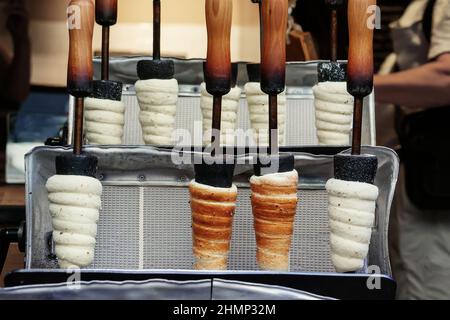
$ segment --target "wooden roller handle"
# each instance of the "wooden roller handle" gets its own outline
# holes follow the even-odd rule
[[[348,76],[348,90],[350,94],[358,98],[362,98],[368,95],[372,92],[373,86],[374,60],[373,62],[373,29],[371,17],[373,11],[369,7],[376,5],[376,0],[348,0],[348,7],[349,41]]]
[[[117,22],[117,0],[96,0],[95,3],[95,13],[96,21],[99,25],[106,26],[111,26],[116,24]]]
[[[211,95],[225,95],[230,91],[231,85],[231,58],[230,45],[232,14],[232,0],[206,0],[205,8],[208,39],[207,58],[205,70],[205,79],[207,90]]]
[[[261,88],[264,93],[272,95],[282,93],[285,88],[286,53],[286,32],[288,16],[288,0],[263,0],[261,8],[263,37],[262,42],[261,65]]]
[[[68,74],[67,85],[69,93],[76,97],[87,97],[92,91],[91,85],[93,74],[93,70],[92,61],[93,57],[92,52],[92,42],[94,22],[94,3],[90,0],[72,0],[69,5],[68,10],[68,23],[70,43],[69,44]]]

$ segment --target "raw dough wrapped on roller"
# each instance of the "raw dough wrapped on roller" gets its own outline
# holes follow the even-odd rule
[[[235,211],[237,195],[237,189],[234,185],[230,188],[221,188],[209,186],[192,181],[189,186],[191,197],[192,223],[193,233],[193,251],[195,258],[195,269],[200,270],[226,270],[228,263],[228,257],[232,232],[233,217]]]
[[[290,172],[278,173],[258,177],[254,176],[250,179],[252,195],[251,198],[254,220],[254,227],[256,235],[257,249],[257,262],[261,270],[285,271],[289,271],[289,255],[291,244],[298,199],[297,193],[298,185],[298,172],[294,170]]]
[[[379,191],[377,187],[371,184],[358,182],[346,181],[336,179],[332,179],[327,182],[326,187],[329,197],[329,205],[328,209],[329,215],[330,237],[332,256],[332,261],[337,272],[352,272],[362,269],[367,256],[375,218],[376,201],[378,197]]]
[[[47,180],[46,188],[48,192],[49,206],[49,210],[52,216],[53,230],[53,239],[55,243],[56,256],[58,257],[59,266],[64,269],[79,268],[88,266],[94,261],[94,250],[96,242],[97,228],[97,222],[99,218],[99,210],[101,206],[102,184],[96,179],[91,177],[83,176],[56,175]]]
[[[269,142],[269,136],[268,132],[269,128],[268,120],[269,112],[268,96],[261,89],[260,83],[254,82],[250,82],[245,85],[245,90],[248,104],[249,114],[255,142],[259,145],[264,146],[268,146]],[[284,145],[285,135],[286,109],[286,97],[285,92],[278,95],[278,118],[279,140],[280,145]]]
[[[176,79],[150,79],[146,80],[141,80],[137,81],[135,87],[140,109],[140,121],[143,133],[143,137],[146,144],[151,145],[173,145],[172,134],[174,130],[178,96],[178,83]]]
[[[347,86],[346,82],[322,82],[313,87],[314,97],[316,125],[318,140],[320,145],[348,145],[350,142],[350,135],[353,117],[353,109],[354,99],[347,91]]]
[[[236,144],[236,134],[235,130],[237,129],[237,115],[239,106],[239,102],[241,94],[241,89],[238,87],[233,87],[227,95],[223,96],[222,104],[221,139],[221,144],[223,145],[232,146]],[[213,97],[207,92],[205,83],[201,83],[201,108],[203,119],[203,145],[209,145],[212,136],[204,133],[211,132],[213,107]]]
[[[85,118],[86,136],[89,144],[102,145],[118,145],[122,144],[124,122],[124,115],[125,107],[123,102],[105,99],[91,98],[85,98]]]

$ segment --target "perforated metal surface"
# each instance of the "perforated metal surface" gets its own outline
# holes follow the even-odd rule
[[[102,211],[98,227],[98,234],[95,260],[92,268],[99,269],[191,269],[193,265],[192,244],[191,213],[189,205],[189,191],[186,187],[130,186],[106,186],[104,190]],[[291,254],[291,271],[326,272],[334,272],[330,259],[329,236],[326,207],[327,199],[325,190],[299,190],[300,200],[295,225],[295,229]],[[232,245],[229,263],[229,270],[258,270],[255,257],[256,248],[250,199],[250,189],[240,187],[233,229]]]
[[[94,264],[87,268],[96,270],[115,269],[129,270],[152,269],[162,270],[177,269],[192,270],[193,261],[192,250],[191,215],[187,182],[194,178],[193,166],[189,164],[174,165],[171,151],[146,147],[85,147],[85,152],[99,159],[99,177],[104,187]],[[300,173],[298,214],[296,218],[291,257],[291,272],[333,272],[330,257],[329,235],[327,217],[327,196],[323,186],[333,173],[333,156],[319,156],[298,152],[295,156],[295,168]],[[27,156],[27,234],[26,269],[58,269],[51,238],[53,228],[48,206],[48,195],[44,183],[55,174],[55,157],[72,152],[69,148],[55,147],[40,147]],[[398,171],[398,157],[389,149],[364,147],[362,152],[376,155],[379,161],[379,168],[375,183],[379,188],[380,194],[377,204],[377,226],[373,229],[367,265],[378,265],[384,274],[391,275],[387,245],[387,229],[389,222],[389,213]],[[256,271],[253,221],[250,202],[249,179],[253,172],[252,165],[240,164],[236,168],[234,180],[239,189],[230,260],[230,270]]]
[[[287,102],[286,139],[285,145],[289,146],[312,145],[317,145],[317,141],[315,124],[314,105],[312,96],[303,98],[288,98]],[[189,131],[191,137],[194,137],[194,126],[197,121],[201,130],[202,116],[200,106],[200,98],[193,96],[180,96],[177,107],[176,124],[175,129],[185,129]],[[129,91],[123,96],[123,100],[126,106],[124,137],[124,145],[143,145],[142,133],[139,121],[139,108],[136,97],[133,91]],[[250,123],[247,102],[244,96],[240,102],[238,113],[237,128],[247,130],[250,128]]]
[[[288,63],[286,67],[286,81],[287,115],[285,146],[292,147],[317,145],[312,87],[317,83],[317,60],[305,63],[299,62]],[[201,142],[202,131],[201,127],[200,94],[199,86],[203,81],[203,60],[199,59],[189,60],[173,60],[176,65],[175,77],[179,84],[179,100],[176,119],[176,129],[188,129],[192,135],[195,121],[199,122],[199,130],[195,133],[201,137],[196,139]],[[139,120],[139,109],[134,89],[134,85],[138,79],[136,73],[136,65],[139,60],[149,58],[137,57],[119,57],[111,60],[110,78],[124,83],[123,99],[126,106],[124,145],[144,145]],[[363,116],[362,141],[364,145],[375,146],[375,101],[373,93],[366,99]],[[238,129],[249,129],[248,110],[244,91],[238,113]],[[248,80],[246,70],[246,63],[239,63],[238,84],[242,89]],[[72,138],[74,101],[73,97],[70,101],[69,120],[69,144]],[[100,74],[100,59],[94,59],[97,78]],[[189,141],[183,140],[183,144],[189,144]],[[251,146],[251,142],[246,144]],[[240,141],[239,146],[243,145]]]
[[[105,187],[102,197],[102,209],[98,226],[98,235],[95,253],[94,269],[103,267],[125,269],[125,268],[138,269],[139,258],[139,209],[136,205],[139,201],[139,194],[137,188],[110,187]]]

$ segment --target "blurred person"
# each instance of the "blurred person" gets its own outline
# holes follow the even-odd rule
[[[25,0],[0,0],[0,5],[4,6],[5,23],[0,22],[0,29],[5,28],[11,36],[13,48],[13,53],[12,58],[9,58],[5,48],[0,46],[0,142],[0,150],[3,150],[6,140],[6,117],[8,112],[17,111],[28,95],[30,90],[30,42],[28,34],[29,18],[28,14],[26,10]]]
[[[6,52],[0,51],[0,96],[2,109],[8,109],[17,110],[19,105],[26,99],[29,93],[30,85],[30,43],[28,33],[29,18],[25,6],[24,0],[9,0],[5,8],[5,13],[7,17],[5,27],[11,35],[13,46],[13,58],[8,60]]]
[[[375,76],[374,84],[377,103],[377,116],[383,125],[378,128],[386,144],[393,146],[397,138],[400,144],[401,171],[391,217],[390,240],[391,257],[394,274],[398,284],[397,296],[401,299],[450,299],[450,143],[450,41],[450,0],[413,0],[399,20],[391,24],[392,39],[395,53],[389,56],[382,68],[381,74]],[[398,137],[393,137],[388,132],[396,132]],[[391,127],[386,119],[390,119]],[[383,104],[396,105],[391,107]]]

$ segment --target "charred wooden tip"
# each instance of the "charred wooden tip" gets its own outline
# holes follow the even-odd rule
[[[209,93],[213,95],[225,95],[231,90],[231,53],[230,42],[231,32],[232,10],[232,0],[206,0],[205,8],[207,29],[208,33],[208,44],[207,57],[205,71],[205,76],[206,88]]]
[[[92,51],[92,42],[94,22],[94,6],[91,0],[74,0],[69,3],[68,11],[68,17],[69,39],[70,37],[69,48],[67,84],[69,93],[76,97],[87,97],[92,91],[93,64],[92,60],[93,56]]]
[[[239,69],[239,63],[232,63],[231,66],[231,87],[235,87],[237,85],[237,81]],[[205,82],[206,80],[206,61],[204,61],[203,64],[203,75]]]
[[[104,26],[111,26],[116,24],[117,22],[117,10],[118,12],[117,5],[118,0],[96,0],[95,3],[95,15],[97,24]]]
[[[73,79],[73,77],[68,77],[67,84],[67,90],[69,94],[73,96],[78,98],[82,98],[87,97],[91,95],[93,91],[92,76],[91,76],[87,74],[83,74],[79,73],[77,78]]]
[[[367,74],[356,74],[349,72],[348,75],[347,87],[347,91],[353,96],[361,99],[371,94],[373,90],[373,74],[365,73]]]
[[[278,94],[284,91],[285,87],[286,61],[286,29],[288,17],[288,2],[285,0],[264,0],[261,5],[262,25],[263,34],[261,60],[261,90],[267,94]]]
[[[349,41],[348,74],[348,90],[350,94],[358,98],[362,98],[368,95],[372,92],[373,86],[374,60],[373,62],[373,30],[375,26],[371,24],[371,17],[374,13],[369,9],[376,4],[376,0],[349,0],[348,5],[349,35]]]

